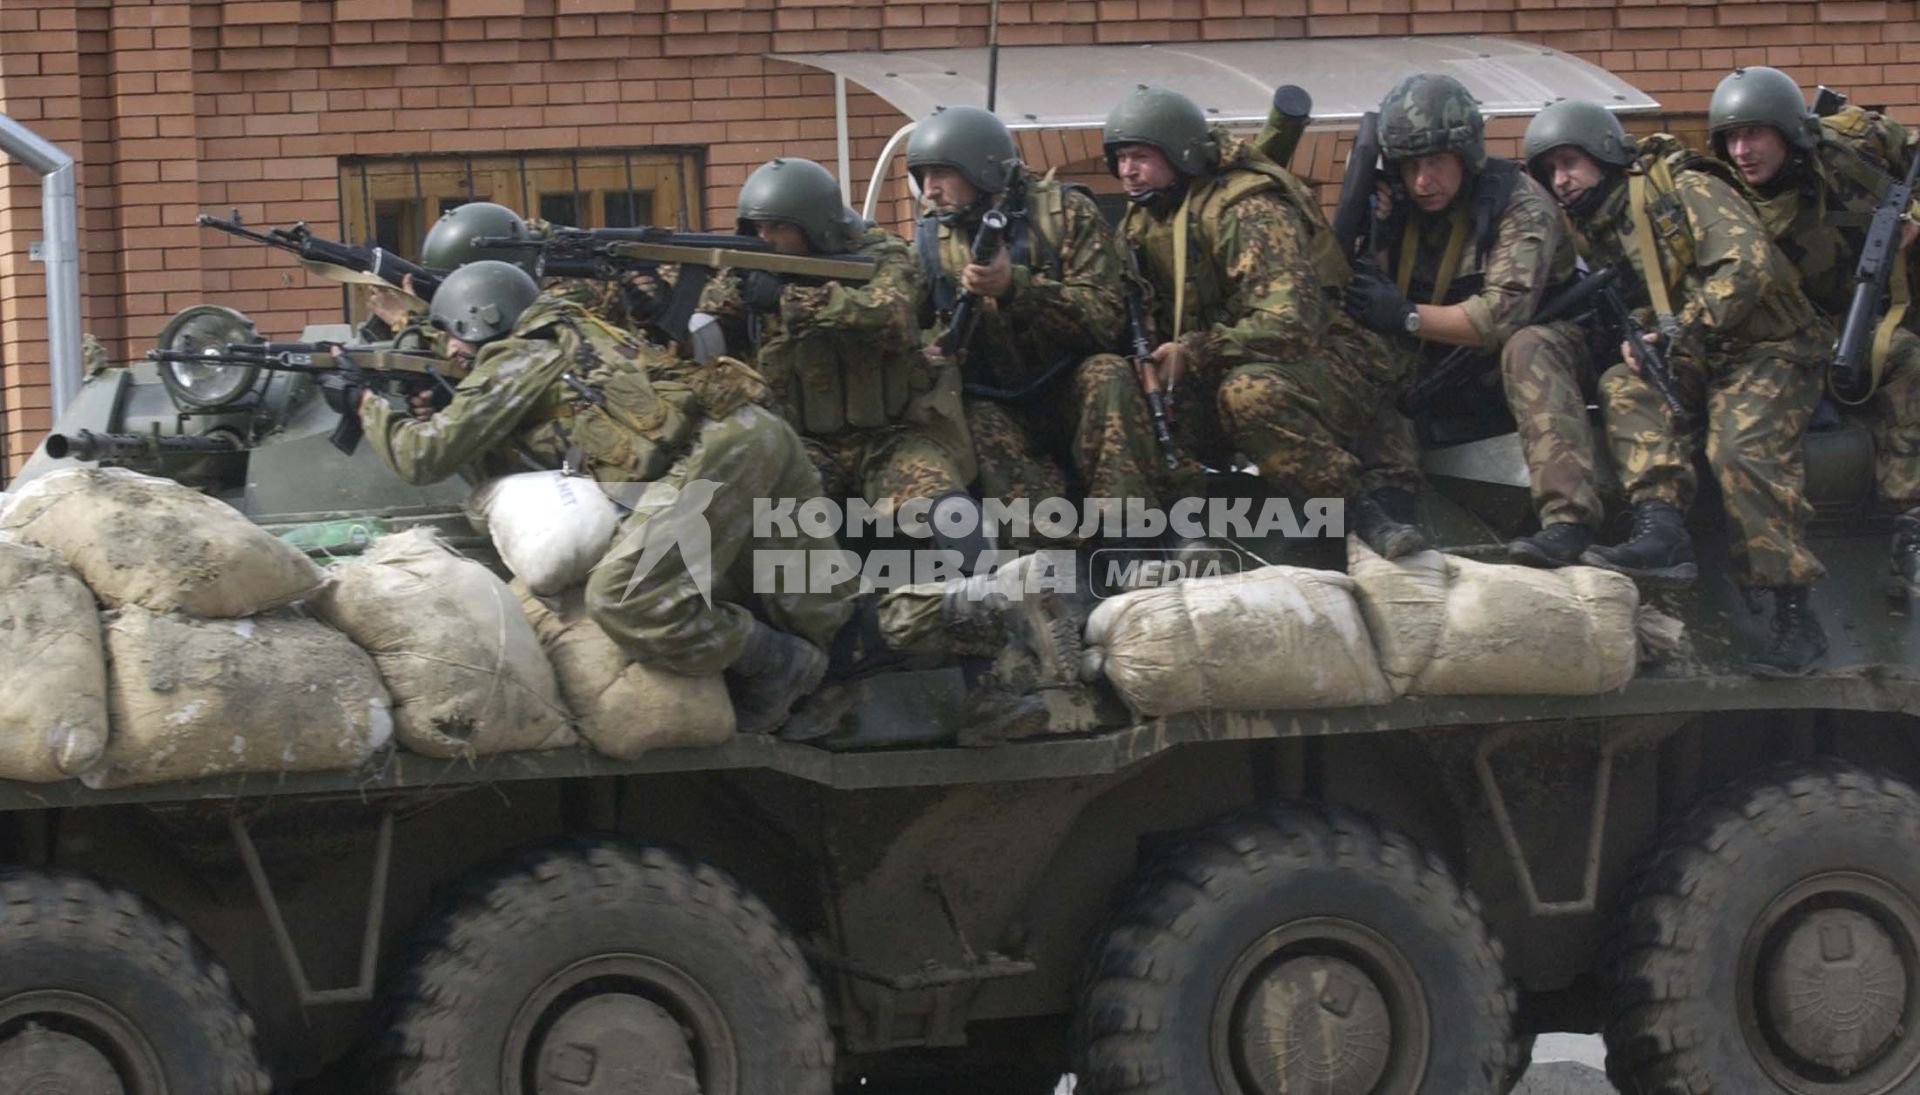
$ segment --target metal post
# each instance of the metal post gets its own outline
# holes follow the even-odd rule
[[[844,202],[851,206],[850,153],[850,142],[846,85],[845,76],[836,73],[834,77],[835,109],[837,140],[837,174]]]
[[[42,243],[47,311],[52,417],[56,423],[78,391],[82,378],[80,294],[75,170],[73,158],[12,118],[0,113],[0,150],[34,168],[42,177]]]

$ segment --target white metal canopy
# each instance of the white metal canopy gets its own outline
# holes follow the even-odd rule
[[[1587,99],[1621,112],[1655,110],[1658,102],[1605,69],[1558,50],[1534,43],[1480,36],[1425,36],[1389,38],[1323,38],[1132,45],[1019,46],[1000,49],[995,110],[1014,129],[1071,129],[1100,127],[1110,109],[1142,82],[1182,91],[1224,126],[1258,125],[1266,120],[1275,86],[1291,83],[1305,88],[1311,96],[1316,127],[1356,122],[1402,77],[1418,72],[1442,72],[1460,79],[1490,116],[1532,114],[1557,98]],[[881,97],[910,119],[882,151],[864,210],[871,217],[887,164],[915,122],[940,105],[986,105],[988,48],[967,48],[767,55],[834,73],[842,187],[850,187],[845,86],[851,80]]]

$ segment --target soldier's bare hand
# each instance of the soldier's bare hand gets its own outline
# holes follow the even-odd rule
[[[1635,376],[1641,375],[1641,368],[1629,341],[1623,340],[1620,344],[1621,359]],[[1661,340],[1661,335],[1655,332],[1647,332],[1642,335],[1642,341],[1649,346],[1657,346]]]
[[[1376,181],[1374,200],[1374,214],[1376,221],[1387,222],[1392,217],[1393,203],[1391,186],[1385,179]]]
[[[1916,237],[1920,237],[1920,221],[1908,220],[1902,224],[1899,248],[1904,249],[1913,243]]]
[[[431,392],[423,391],[411,395],[408,400],[410,412],[415,419],[425,421],[432,418],[435,412],[434,398]]]
[[[961,272],[961,285],[967,291],[993,299],[1003,298],[1012,288],[1012,265],[1008,250],[1003,246],[987,265],[969,264]]]
[[[1150,358],[1158,374],[1161,388],[1169,395],[1173,392],[1191,363],[1191,353],[1178,342],[1166,342],[1155,349]]]

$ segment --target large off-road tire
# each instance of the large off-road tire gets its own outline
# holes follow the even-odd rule
[[[1793,764],[1714,796],[1674,826],[1633,884],[1620,930],[1609,949],[1608,1069],[1616,1085],[1628,1093],[1851,1095],[1920,1092],[1920,794],[1906,784],[1834,760]]]
[[[264,1095],[271,1085],[256,1053],[253,1023],[238,1003],[225,970],[205,952],[184,926],[129,893],[74,874],[0,868],[0,1092],[42,1095]]]
[[[1096,1095],[1466,1095],[1503,1093],[1516,1063],[1513,1022],[1516,997],[1477,901],[1443,864],[1406,837],[1345,810],[1291,807],[1241,815],[1187,835],[1142,871],[1116,917],[1092,948],[1076,1017],[1075,1050],[1080,1092]]]
[[[396,992],[375,1070],[376,1089],[400,1095],[829,1095],[834,1054],[820,989],[794,942],[766,906],[721,870],[672,852],[597,839],[566,841],[534,850],[477,877],[425,926]]]

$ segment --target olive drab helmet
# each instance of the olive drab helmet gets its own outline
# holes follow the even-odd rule
[[[1575,99],[1560,99],[1546,106],[1529,123],[1523,139],[1523,154],[1531,171],[1539,175],[1537,159],[1552,148],[1573,144],[1603,166],[1623,168],[1633,162],[1636,146],[1615,116],[1598,103]]]
[[[1019,165],[1018,153],[1010,131],[996,115],[983,109],[969,106],[942,106],[916,126],[909,139],[906,152],[906,166],[917,184],[923,168],[942,165],[958,171],[982,195],[996,194],[1006,189]]]
[[[837,181],[827,169],[812,160],[796,157],[784,157],[771,160],[755,170],[742,186],[737,203],[737,227],[742,235],[754,234],[754,221],[768,220],[792,224],[799,227],[816,253],[842,253],[855,249],[867,223],[846,204]]]
[[[1777,69],[1761,65],[1735,69],[1717,85],[1709,104],[1709,130],[1714,152],[1724,158],[1725,132],[1730,129],[1753,125],[1768,125],[1778,130],[1792,147],[1803,152],[1812,150],[1817,146],[1819,121],[1808,107],[1800,89],[1791,77]]]
[[[468,263],[483,260],[505,261],[531,273],[538,258],[538,251],[531,248],[509,248],[474,245],[476,238],[508,238],[530,240],[534,238],[523,218],[505,206],[490,202],[466,202],[442,215],[427,233],[421,249],[421,265],[435,271],[452,271]]]
[[[1141,144],[1157,148],[1177,171],[1191,178],[1209,173],[1219,164],[1220,147],[1210,134],[1208,122],[1201,108],[1188,97],[1169,89],[1141,85],[1110,112],[1103,130],[1103,143],[1109,172],[1117,174],[1116,151],[1122,145]]]
[[[1423,72],[1402,79],[1387,94],[1380,105],[1378,128],[1382,156],[1391,161],[1441,153],[1455,153],[1468,171],[1478,171],[1486,165],[1485,124],[1478,102],[1463,84],[1453,77]]]
[[[540,291],[532,276],[517,266],[497,260],[480,259],[460,266],[446,277],[433,297],[429,315],[432,326],[456,338],[476,345],[490,341],[511,331],[521,315],[539,295]]]

